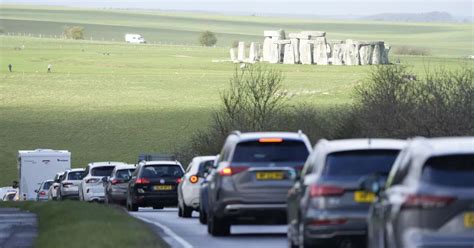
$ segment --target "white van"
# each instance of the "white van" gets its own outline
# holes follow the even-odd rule
[[[132,43],[139,44],[146,43],[146,42],[143,37],[139,34],[126,34],[125,37],[125,41],[128,43]]]
[[[67,170],[71,168],[71,152],[64,150],[37,149],[35,150],[26,150],[18,151],[18,166],[20,182],[19,188],[20,198],[22,200],[36,200],[36,193],[35,191],[43,181],[54,178],[57,173]]]

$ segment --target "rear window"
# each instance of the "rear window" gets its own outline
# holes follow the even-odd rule
[[[82,178],[83,172],[81,171],[76,171],[72,172],[69,172],[68,175],[68,180],[81,180]]]
[[[428,159],[423,168],[421,179],[423,181],[435,184],[444,186],[457,187],[474,187],[474,154],[468,154],[466,155],[456,155],[432,157],[433,158]]]
[[[114,166],[104,166],[100,167],[96,167],[91,170],[91,175],[94,176],[101,177],[110,176],[113,170],[114,170]]]
[[[50,181],[48,181],[43,184],[43,188],[44,190],[48,190],[52,184],[54,182]]]
[[[180,166],[176,165],[149,165],[144,167],[141,173],[141,176],[147,178],[173,177],[177,178],[183,176],[183,172]]]
[[[297,162],[304,163],[309,155],[309,151],[304,142],[300,141],[290,140],[284,140],[280,142],[272,142],[262,143],[258,141],[241,142],[237,146],[235,150],[232,162]]]
[[[130,177],[132,173],[133,173],[135,169],[125,169],[121,170],[117,170],[116,173],[115,177],[118,179],[124,179]]]
[[[398,150],[360,150],[356,151],[338,152],[329,154],[326,159],[326,163],[323,172],[323,176],[364,176],[374,174],[388,175],[395,160],[399,152]]]
[[[197,175],[199,177],[203,177],[206,171],[207,172],[209,167],[210,169],[214,164],[214,160],[209,160],[207,161],[201,162],[199,166],[199,169]]]

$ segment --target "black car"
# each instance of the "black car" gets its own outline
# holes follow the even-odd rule
[[[121,166],[116,166],[112,172],[111,177],[103,177],[105,193],[105,200],[104,200],[106,204],[112,203],[121,204],[125,205],[127,196],[128,183],[130,179],[132,174],[136,169],[134,165],[119,165]]]
[[[130,180],[129,180],[127,193],[126,206],[129,211],[138,211],[138,207],[152,207],[155,209],[161,209],[168,206],[177,206],[178,200],[177,187],[184,173],[182,165],[177,161],[144,161],[139,163]]]

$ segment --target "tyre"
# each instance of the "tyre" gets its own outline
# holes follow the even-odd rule
[[[294,241],[294,237],[293,237],[294,235],[292,231],[291,232],[291,228],[290,225],[292,224],[288,224],[289,228],[288,226],[287,239],[287,247],[290,248],[298,248],[298,245],[293,242]]]
[[[131,199],[130,199],[128,200],[127,201],[127,210],[133,212],[139,211],[138,210],[138,206],[131,201]]]
[[[191,207],[187,207],[183,201],[182,216],[182,217],[187,218],[191,218],[192,216],[193,209]]]
[[[165,208],[162,206],[153,206],[153,209],[158,210]]]
[[[209,216],[208,221],[208,232],[213,236],[226,236],[230,235],[230,223],[228,223],[225,219],[212,216]]]
[[[205,211],[200,207],[199,216],[199,222],[202,224],[207,224],[207,216]]]
[[[178,215],[179,217],[183,217],[183,213],[182,209],[181,204],[178,203]]]

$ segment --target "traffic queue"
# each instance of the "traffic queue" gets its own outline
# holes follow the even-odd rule
[[[54,179],[44,181],[36,191],[38,200],[60,200],[74,198],[84,201],[123,205],[130,211],[139,211],[139,207],[151,207],[157,209],[174,206],[178,206],[178,216],[189,219],[194,211],[199,213],[199,220],[212,236],[226,236],[231,234],[231,226],[242,224],[288,224],[288,247],[325,247],[332,245],[357,244],[361,247],[381,248],[422,247],[472,247],[474,240],[474,137],[416,138],[406,140],[369,138],[363,139],[319,140],[313,148],[303,132],[263,132],[243,133],[235,131],[228,136],[219,154],[194,157],[184,171],[183,166],[171,156],[142,155],[137,165],[115,162],[90,163],[85,169],[70,169],[58,174]]]

